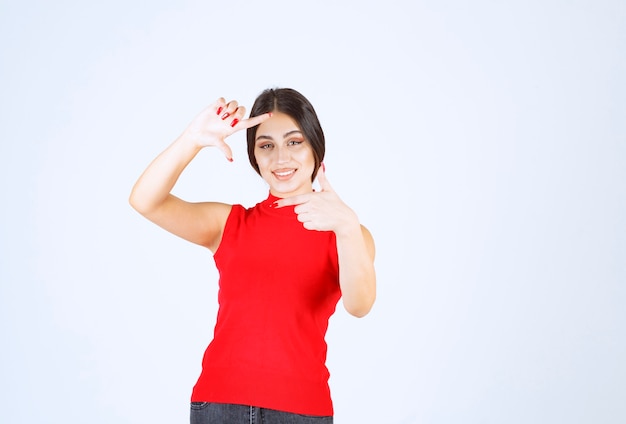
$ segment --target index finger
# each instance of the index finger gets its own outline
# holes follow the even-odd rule
[[[274,204],[277,208],[289,206],[293,206],[298,205],[305,203],[309,201],[312,194],[303,194],[290,197],[277,200]]]
[[[268,113],[267,113],[250,118],[239,121],[234,127],[234,128],[239,129],[246,129],[260,124],[271,117],[271,112],[270,112]]]

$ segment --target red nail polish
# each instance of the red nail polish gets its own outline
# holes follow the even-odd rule
[[[234,118],[231,124],[231,127],[235,127],[239,122],[239,120],[235,118],[235,120]]]
[[[229,162],[233,162],[233,158],[231,157],[229,158],[227,158]]]
[[[324,163],[322,161],[321,164],[323,172],[326,172],[326,168]]]
[[[221,119],[224,120],[230,116],[230,113],[226,112],[222,115],[221,114]]]
[[[222,113],[223,108],[221,107],[219,107],[216,114],[219,115],[220,115],[221,111]]]

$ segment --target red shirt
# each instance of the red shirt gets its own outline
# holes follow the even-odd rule
[[[234,204],[226,223],[222,239],[214,259],[220,274],[218,299],[219,307],[213,339],[205,352],[201,374],[193,390],[191,401],[197,402],[212,402],[248,405],[301,414],[329,416],[334,414],[328,383],[329,373],[325,365],[327,349],[325,338],[329,318],[334,312],[340,295],[337,252],[334,232],[307,231],[298,220],[293,207],[276,208],[270,207],[277,198],[271,195],[266,200],[249,209]]]

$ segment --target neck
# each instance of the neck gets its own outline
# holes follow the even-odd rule
[[[312,182],[310,185],[304,186],[296,190],[285,192],[276,190],[276,189],[270,186],[270,194],[276,197],[281,198],[286,198],[309,193],[314,192]]]

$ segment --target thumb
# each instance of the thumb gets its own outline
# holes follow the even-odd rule
[[[228,161],[233,162],[233,156],[232,151],[230,147],[226,142],[222,141],[221,143],[216,146],[223,152],[225,156]]]
[[[332,187],[328,181],[325,174],[325,166],[322,162],[321,165],[318,171],[317,176],[318,181],[320,185],[322,191],[333,191]]]

